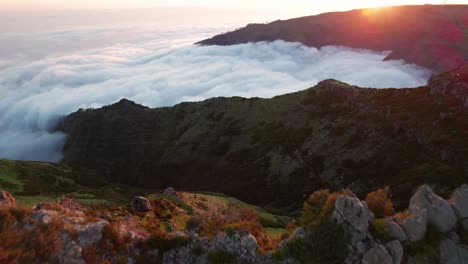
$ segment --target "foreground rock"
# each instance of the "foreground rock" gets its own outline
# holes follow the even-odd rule
[[[465,231],[468,231],[468,185],[464,184],[459,188],[456,189],[452,195],[450,201],[453,208],[457,216],[459,223],[461,224]]]
[[[150,200],[144,197],[140,196],[137,196],[132,200],[131,204],[133,208],[137,211],[142,212],[147,212],[151,210],[152,210],[152,206]]]
[[[429,186],[423,184],[416,192],[410,200],[409,210],[410,216],[403,221],[403,226],[410,240],[415,241],[421,240],[425,235],[429,225],[435,228],[438,232],[445,233],[449,232],[454,228],[457,221],[456,215],[448,202],[435,194]]]
[[[357,247],[357,244],[365,238],[367,237],[368,233],[369,225],[372,221],[374,216],[369,210],[366,203],[360,200],[356,197],[351,197],[343,195],[340,195],[337,200],[335,206],[335,210],[332,215],[332,219],[338,224],[342,226],[344,230],[347,237],[347,241],[354,247]]]

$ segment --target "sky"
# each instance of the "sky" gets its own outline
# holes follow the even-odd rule
[[[52,10],[75,9],[98,9],[121,8],[146,8],[169,7],[206,7],[229,8],[260,8],[258,7],[273,9],[277,8],[285,10],[312,10],[327,11],[381,6],[392,5],[417,4],[442,4],[444,0],[355,0],[351,1],[347,0],[329,0],[325,1],[309,0],[228,0],[221,1],[219,0],[121,0],[43,0],[39,1],[35,0],[0,0],[0,10]],[[468,0],[446,0],[446,4],[467,4]]]

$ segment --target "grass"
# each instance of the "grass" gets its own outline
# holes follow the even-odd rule
[[[19,205],[28,207],[32,207],[36,205],[40,202],[55,202],[57,201],[57,197],[43,196],[15,196],[16,200]]]
[[[11,167],[13,166],[13,162],[11,161],[4,160],[0,160],[0,189],[3,189],[14,194],[23,191],[24,185],[24,183],[19,179],[17,174]]]
[[[204,198],[212,204],[226,204],[231,203],[235,205],[248,208],[252,210],[259,215],[259,220],[263,227],[276,228],[284,228],[291,219],[289,217],[277,215],[268,212],[257,206],[251,205],[232,197],[230,197],[224,194],[208,192],[195,192],[192,193]]]
[[[281,239],[281,237],[285,234],[287,234],[287,230],[284,228],[264,228],[264,230],[270,238],[275,239]]]

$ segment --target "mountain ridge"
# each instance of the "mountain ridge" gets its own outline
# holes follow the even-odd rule
[[[252,42],[282,40],[292,42],[299,42],[307,46],[318,48],[329,45],[345,46],[355,48],[377,50],[389,50],[393,52],[385,59],[403,59],[407,62],[417,64],[441,72],[462,66],[468,62],[468,5],[450,5],[444,6],[430,5],[422,6],[401,6],[367,9],[361,9],[342,12],[334,12],[286,20],[280,20],[265,24],[250,24],[243,28],[216,36],[196,43],[202,45],[231,45]]]
[[[467,75],[467,66],[454,71],[434,76],[426,87],[404,89],[383,89],[361,88],[333,80],[322,81],[313,88],[269,99],[217,98],[195,103],[182,103],[175,106],[151,109],[133,103],[130,111],[122,110],[119,104],[107,106],[100,109],[78,111],[64,118],[56,129],[68,135],[64,150],[64,163],[94,170],[101,178],[114,182],[158,188],[173,186],[179,189],[194,189],[222,192],[256,204],[298,205],[304,195],[320,188],[342,189],[347,186],[360,195],[379,186],[391,185],[404,204],[415,186],[421,182],[438,184],[441,192],[465,181],[468,169],[468,142],[466,122],[468,113],[465,101],[468,97],[468,85],[464,78],[454,78]],[[435,85],[447,84],[456,94],[436,92]]]

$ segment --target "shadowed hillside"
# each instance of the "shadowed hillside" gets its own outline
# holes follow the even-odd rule
[[[468,5],[455,5],[439,6],[426,5],[422,6],[405,6],[370,9],[355,10],[347,12],[336,12],[281,21],[277,21],[267,24],[251,24],[241,29],[198,42],[203,45],[230,45],[251,42],[282,40],[293,42],[300,42],[307,46],[319,48],[328,45],[337,45],[376,50],[389,50],[393,51],[386,59],[400,59],[439,71],[445,71],[468,63]]]
[[[468,167],[468,136],[467,85],[468,67],[432,77],[428,86],[412,89],[364,89],[332,80],[323,81],[311,89],[270,99],[216,98],[197,103],[183,103],[172,107],[151,109],[126,100],[95,110],[80,110],[64,118],[57,129],[68,133],[68,138],[64,150],[66,164],[95,170],[97,175],[108,181],[148,187],[163,188],[170,185],[182,189],[223,192],[257,204],[289,205],[293,202],[301,203],[304,195],[323,187],[338,189],[348,187],[360,195],[380,186],[390,185],[398,198],[397,205],[406,202],[414,188],[422,182],[436,184],[442,193],[465,181]]]

